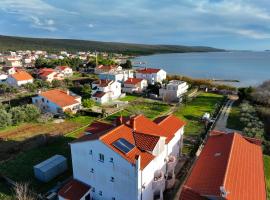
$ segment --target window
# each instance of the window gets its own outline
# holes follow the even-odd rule
[[[89,154],[92,155],[92,150],[91,151],[90,149]]]
[[[111,156],[110,161],[112,164],[113,162],[113,158]]]
[[[104,155],[103,154],[99,154],[99,161],[104,162]]]
[[[102,196],[102,191],[99,191],[99,195]]]
[[[112,200],[116,200],[116,198],[114,197],[112,197]]]
[[[92,167],[91,169],[91,173],[94,173],[94,169]]]
[[[115,180],[115,178],[113,177],[111,177],[111,182],[114,182]]]

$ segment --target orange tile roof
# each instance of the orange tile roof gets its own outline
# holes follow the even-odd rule
[[[129,78],[123,83],[126,84],[130,84],[135,85],[141,82],[142,80],[143,82],[143,79],[137,78]]]
[[[40,69],[38,73],[40,77],[46,77],[52,73],[56,71],[55,70],[51,68],[42,68],[44,69]]]
[[[96,80],[98,81],[94,81],[93,83],[99,85],[101,87],[106,87],[112,82],[114,81],[110,80]]]
[[[156,122],[161,129],[166,130],[166,143],[169,143],[173,138],[176,132],[182,127],[186,125],[186,122],[185,122],[181,120],[177,117],[173,115],[169,115],[161,117],[155,119],[154,122]]]
[[[73,180],[70,181],[63,187],[61,189],[57,194],[66,200],[80,200],[91,188],[91,187],[83,183],[73,179]]]
[[[151,154],[155,147],[161,137],[167,137],[166,130],[163,130],[159,125],[147,118],[142,115],[139,115],[122,121],[123,124],[118,125],[114,128],[106,124],[105,126],[101,128],[102,124],[94,124],[89,127],[89,129],[94,129],[95,134],[85,135],[73,142],[80,142],[99,139],[110,148],[119,154],[124,158],[133,164],[137,163],[136,162],[136,158],[139,154],[141,157],[141,169],[145,168],[154,158],[155,156]],[[125,154],[112,145],[116,141],[121,138],[124,139],[135,146],[131,151]],[[183,125],[182,121],[175,120],[173,123],[182,123],[177,127],[182,127]],[[174,118],[167,116],[166,120],[170,121]],[[170,137],[171,133],[167,133]],[[175,129],[170,129],[171,131]],[[98,127],[98,129],[95,128]]]
[[[223,186],[228,193],[225,199],[228,200],[266,200],[266,194],[263,163],[263,158],[261,146],[249,139],[244,137],[237,133],[221,134],[219,131],[219,134],[214,134],[209,137],[207,142],[193,168],[190,175],[185,183],[185,187],[191,188],[202,196],[212,196],[221,197],[220,187]],[[181,194],[180,200],[192,200],[189,198],[184,198],[185,194],[185,189]]]
[[[15,79],[15,80],[20,81],[30,80],[34,78],[28,73],[28,72],[20,70],[21,71],[18,71],[14,74],[9,75]]]
[[[41,96],[47,99],[52,102],[61,107],[65,107],[71,105],[79,103],[74,96],[68,95],[67,92],[59,89],[52,89],[54,90],[50,90],[43,92],[42,92],[38,95]]]
[[[143,69],[138,69],[137,71],[138,73],[149,74],[156,73],[160,71],[162,69],[150,68],[145,68]]]
[[[111,131],[106,134],[102,136],[101,136],[100,140],[105,144],[123,157],[127,160],[133,164],[137,163],[136,162],[136,158],[139,154],[141,157],[141,169],[145,168],[154,158],[155,156],[152,155],[152,154],[145,151],[141,150],[136,146],[129,152],[127,153],[126,154],[119,150],[115,147],[113,145],[114,142],[121,138],[123,138],[133,145],[136,145],[133,134],[133,130],[129,127],[124,124],[117,127]]]

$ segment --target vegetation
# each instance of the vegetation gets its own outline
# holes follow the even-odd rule
[[[101,52],[108,52],[130,54],[136,55],[141,54],[166,53],[173,53],[196,52],[209,52],[222,51],[224,50],[207,47],[194,47],[190,46],[170,45],[152,45],[134,44],[122,43],[110,42],[88,41],[81,40],[63,39],[50,39],[32,38],[20,37],[4,36],[0,36],[0,51],[15,50],[21,49],[22,50],[34,50],[38,49],[53,52],[58,52],[62,50],[66,50],[71,52],[80,51],[90,51],[94,52],[95,50]]]
[[[39,118],[40,114],[40,110],[35,106],[31,104],[26,104],[28,105],[14,107],[10,108],[7,106],[0,106],[0,128],[4,128],[11,125],[16,125],[23,122],[31,122],[35,121]]]
[[[121,64],[122,68],[125,69],[132,69],[132,62],[129,60],[127,60],[126,63]]]
[[[264,164],[265,172],[266,182],[267,194],[267,198],[270,199],[270,156],[264,155]]]
[[[93,100],[89,99],[83,99],[82,104],[83,107],[86,108],[91,108],[94,104],[95,106],[95,102]]]
[[[235,102],[231,108],[229,116],[227,122],[227,127],[230,129],[242,131],[244,128],[244,126],[239,119],[241,114],[241,110],[239,106],[239,104],[237,101],[236,104]]]
[[[182,119],[187,122],[187,124],[185,128],[185,134],[186,136],[191,135],[200,135],[204,130],[204,125],[200,120],[204,113],[209,112],[207,113],[211,113],[211,117],[216,112],[216,108],[220,105],[224,98],[222,95],[215,94],[211,93],[201,93],[191,101],[179,107],[179,108],[174,114]]]
[[[138,97],[139,96],[127,94],[126,96],[120,99],[120,101],[126,101],[130,102],[136,100]]]
[[[68,66],[72,68],[73,70],[77,70],[79,66],[82,66],[83,62],[81,59],[77,58],[70,58],[66,57],[63,59],[52,59],[38,58],[35,63],[35,67],[38,68],[55,68],[57,66]]]

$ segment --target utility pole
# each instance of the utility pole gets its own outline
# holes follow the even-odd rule
[[[98,65],[98,56],[97,51],[95,51],[96,57],[96,68]]]

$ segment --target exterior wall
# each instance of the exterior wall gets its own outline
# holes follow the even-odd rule
[[[138,73],[137,71],[136,76],[136,78],[146,79],[149,84],[154,84],[156,82],[160,82],[160,83],[164,80],[166,79],[166,73],[165,71],[161,69],[161,70],[156,73],[149,74],[143,73]]]
[[[176,101],[180,99],[183,94],[187,92],[188,86],[185,81],[184,83],[178,84],[170,84],[170,83],[164,88],[159,89],[159,94],[161,98],[166,98],[171,101]]]
[[[118,154],[109,148],[99,140],[91,141],[70,144],[71,148],[73,171],[73,177],[89,185],[96,191],[92,192],[93,198],[97,200],[110,200],[114,197],[118,200],[127,200],[127,196],[129,200],[137,200],[137,176],[136,167],[127,161]],[[102,153],[104,156],[104,162],[99,161],[99,153]],[[114,177],[114,182],[111,181],[111,177]],[[98,193],[102,190],[102,196]],[[93,174],[91,171],[92,167],[94,169]],[[113,158],[113,162],[111,162],[110,158]],[[89,153],[92,149],[92,155]]]
[[[64,111],[68,109],[69,109],[74,113],[76,113],[80,108],[81,103],[71,105],[69,106],[63,107],[63,108],[61,107],[41,96],[37,96],[32,98],[32,103],[36,106],[42,111],[45,112],[49,112],[55,114],[63,114]],[[42,97],[44,100],[44,102],[42,101]]]
[[[122,88],[123,92],[131,93],[136,92],[141,92],[145,90],[146,89],[148,84],[147,85],[147,80],[142,80],[141,82],[135,85],[133,84],[124,84],[124,87]]]
[[[110,80],[117,81],[122,83],[128,79],[129,78],[133,78],[133,72],[130,70],[121,70],[123,71],[115,72],[101,73],[98,75],[99,79],[104,80]]]
[[[181,142],[184,132],[184,127],[183,127],[177,131],[174,138],[168,143],[167,148],[167,155],[172,155],[178,158],[179,156],[180,151],[179,151],[181,148],[181,144],[182,146]]]
[[[18,81],[12,77],[10,75],[7,79],[7,84],[8,84],[14,87],[18,87],[25,84],[29,83],[33,83],[33,79],[31,79],[23,81]]]

